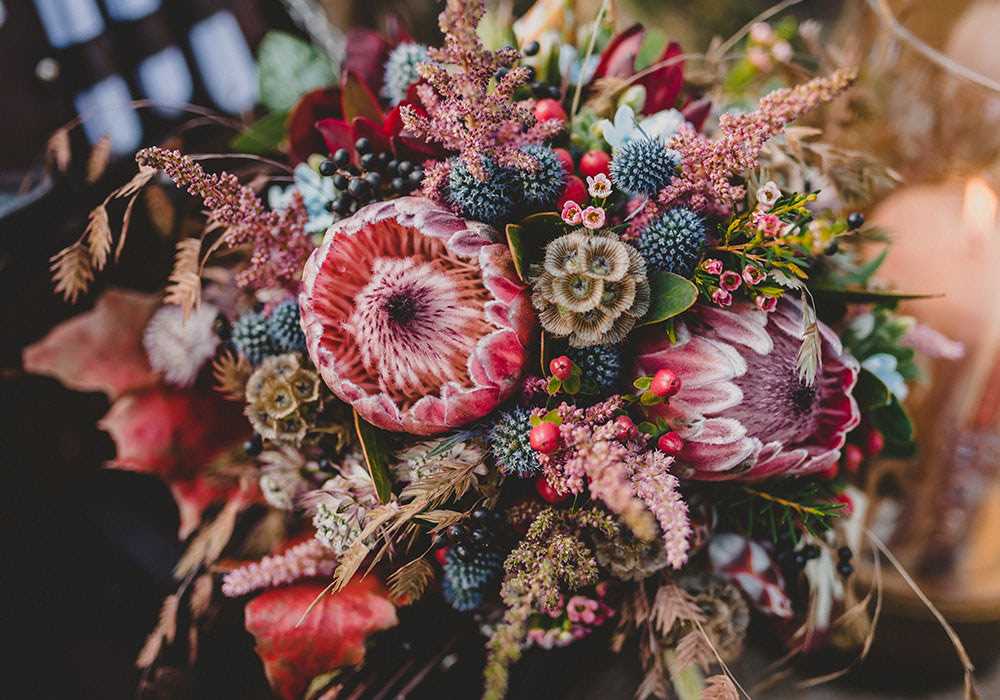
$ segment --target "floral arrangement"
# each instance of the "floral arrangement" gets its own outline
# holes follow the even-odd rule
[[[899,295],[873,279],[881,258],[863,254],[863,244],[885,239],[848,206],[860,200],[851,158],[792,123],[849,90],[857,72],[847,66],[754,99],[754,92],[791,58],[794,32],[753,24],[741,62],[721,81],[709,71],[689,75],[680,46],[652,44],[638,25],[616,34],[604,14],[577,27],[542,1],[514,24],[511,44],[488,50],[477,30],[485,10],[480,0],[448,0],[440,16],[441,48],[417,45],[397,26],[392,37],[352,35],[365,51],[348,51],[338,86],[313,86],[282,117],[282,149],[294,166],[294,182],[266,194],[228,172],[206,172],[201,158],[158,147],[138,152],[139,173],[95,210],[81,239],[53,258],[57,290],[73,301],[122,246],[136,195],[165,176],[204,203],[203,232],[181,240],[164,298],[115,290],[24,353],[26,369],[59,377],[74,390],[104,390],[114,404],[102,423],[119,447],[114,466],[159,474],[177,496],[188,550],[175,570],[179,582],[139,660],[153,668],[185,620],[194,634],[221,595],[246,601],[246,621],[275,692],[286,698],[320,697],[365,660],[366,645],[398,622],[397,609],[435,598],[478,622],[485,635],[484,698],[503,698],[511,668],[527,647],[555,648],[606,629],[613,650],[636,638],[646,675],[636,695],[669,697],[671,686],[709,698],[739,697],[726,663],[743,649],[751,619],[772,627],[795,652],[863,645],[873,623],[854,589],[854,562],[863,545],[865,498],[851,483],[871,458],[913,450],[912,428],[901,403],[917,372],[915,351],[953,357],[954,344],[893,311]],[[129,199],[116,244],[107,206]],[[867,197],[875,193],[874,164],[865,158]]]

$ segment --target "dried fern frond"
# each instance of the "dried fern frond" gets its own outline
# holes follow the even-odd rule
[[[666,699],[671,697],[669,680],[664,675],[660,668],[652,668],[647,671],[634,696],[636,700],[645,700],[651,697]]]
[[[709,641],[702,631],[694,629],[683,636],[675,647],[676,663],[672,671],[672,678],[695,662],[707,672],[715,657]]]
[[[681,589],[676,583],[670,582],[662,586],[658,589],[654,599],[652,611],[652,619],[661,635],[665,636],[669,634],[678,621],[684,622],[697,620],[701,622],[702,616],[698,607],[694,602],[691,596]]]
[[[215,389],[231,399],[241,401],[245,400],[245,388],[253,369],[252,365],[241,355],[237,355],[226,349],[219,357],[214,360],[212,365],[213,377],[216,383]]]
[[[84,233],[84,239],[87,243],[93,268],[97,271],[102,270],[105,266],[111,249],[112,237],[107,208],[102,204],[92,210],[89,214],[89,222]]]
[[[705,686],[702,690],[700,696],[701,700],[739,700],[739,695],[736,687],[728,675],[722,674],[717,674],[707,678],[705,682]]]
[[[335,592],[344,588],[350,581],[360,568],[365,559],[369,553],[369,547],[360,541],[356,541],[351,547],[341,558],[334,575],[334,580],[332,584],[332,591]]]
[[[201,297],[200,260],[201,240],[196,238],[188,238],[180,241],[177,245],[173,270],[169,277],[170,284],[166,289],[164,304],[179,304],[184,310],[185,319],[190,315],[191,311],[199,305]]]
[[[153,185],[143,190],[143,197],[146,211],[150,221],[160,235],[165,237],[173,231],[176,219],[176,215],[174,207],[164,188],[158,185]]]
[[[211,601],[214,590],[214,582],[211,574],[206,573],[197,577],[194,581],[191,594],[188,603],[189,610],[192,616],[197,619],[203,616],[208,609]]]
[[[89,252],[79,240],[50,258],[52,276],[56,293],[61,293],[66,301],[72,303],[76,302],[80,294],[86,292],[94,278],[94,273]]]
[[[46,157],[54,163],[59,173],[65,173],[70,163],[72,151],[69,134],[69,130],[64,127],[52,133],[47,142],[46,149]]]
[[[429,583],[434,577],[434,570],[426,560],[419,558],[408,563],[393,573],[388,579],[390,587],[389,593],[393,601],[397,603],[405,599],[409,604],[420,598]]]
[[[138,171],[129,182],[115,190],[112,197],[119,198],[123,198],[137,194],[152,178],[157,172],[155,169],[141,164]]]
[[[177,617],[179,606],[179,597],[176,593],[165,597],[160,611],[158,623],[146,640],[136,660],[136,667],[142,670],[153,665],[158,657],[164,643],[171,644],[175,638],[177,626]]]
[[[111,158],[112,148],[111,140],[109,135],[105,134],[92,148],[88,160],[86,174],[86,183],[93,184],[97,182],[106,170]]]
[[[430,509],[450,500],[458,500],[479,483],[475,471],[480,462],[470,463],[454,460],[438,460],[424,467],[431,472],[428,477],[412,483],[405,488],[400,496],[402,500],[410,499],[424,501]]]

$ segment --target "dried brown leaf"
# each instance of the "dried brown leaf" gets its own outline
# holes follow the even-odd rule
[[[739,700],[739,694],[732,680],[726,674],[717,674],[707,678],[705,682],[705,686],[702,690],[700,696],[701,700]]]
[[[665,678],[662,671],[659,667],[655,667],[648,670],[641,683],[637,689],[635,695],[635,700],[644,700],[650,697],[665,699],[670,697],[670,687],[669,680]]]
[[[213,361],[213,374],[216,384],[216,389],[231,399],[239,401],[244,401],[246,384],[253,371],[252,365],[241,355],[236,355],[227,350]]]
[[[46,156],[55,164],[56,168],[59,173],[65,173],[70,163],[72,154],[70,138],[68,129],[64,127],[56,130],[49,138],[46,147]]]
[[[707,672],[710,665],[715,659],[714,653],[704,633],[698,629],[694,629],[683,636],[676,646],[674,651],[676,656],[675,664],[672,669],[672,677],[676,677],[679,672],[696,662]]]
[[[81,293],[85,293],[94,278],[94,274],[89,253],[80,241],[61,251],[51,258],[51,271],[56,293],[61,293],[66,301],[74,304]]]
[[[112,242],[112,232],[110,227],[108,213],[106,207],[102,204],[92,210],[89,215],[89,221],[83,237],[87,242],[92,265],[95,270],[100,271],[105,267]]]
[[[105,172],[110,161],[112,152],[110,135],[106,134],[92,147],[88,160],[86,175],[86,180],[88,184],[95,184]]]
[[[141,164],[138,171],[129,182],[117,189],[114,193],[114,198],[121,198],[136,195],[153,177],[157,171],[153,168]]]
[[[659,632],[663,636],[668,635],[678,621],[684,621],[703,620],[698,607],[689,595],[672,581],[663,585],[658,589],[653,602],[652,617]]]
[[[176,217],[175,209],[165,189],[157,184],[145,189],[142,194],[148,217],[158,233],[166,238],[174,229]]]
[[[334,574],[334,582],[331,584],[333,593],[343,589],[350,581],[360,568],[369,552],[369,547],[364,544],[360,541],[356,541],[342,557]]]
[[[164,598],[161,608],[158,623],[148,637],[136,660],[136,666],[141,669],[147,668],[155,662],[164,643],[170,644],[175,639],[179,604],[179,597],[175,593]]]
[[[429,582],[434,578],[434,570],[426,560],[419,558],[408,563],[393,573],[388,579],[392,601],[397,603],[404,599],[410,604],[420,598]]]
[[[131,198],[128,202],[123,217],[122,228],[120,234],[118,243],[115,249],[115,263],[119,261],[121,254],[123,250],[130,224],[137,195]]]
[[[209,607],[214,589],[214,584],[211,574],[206,573],[201,575],[195,579],[192,585],[192,591],[188,603],[191,614],[194,618],[198,618],[202,617]]]
[[[196,308],[200,302],[201,296],[200,262],[201,240],[196,238],[186,238],[178,243],[173,270],[169,278],[171,283],[166,289],[164,304],[177,304],[183,308],[186,320],[192,310]]]

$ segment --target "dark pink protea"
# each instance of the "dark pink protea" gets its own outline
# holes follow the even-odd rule
[[[739,479],[748,481],[821,472],[836,464],[847,433],[860,422],[859,410],[851,392],[858,375],[858,361],[843,352],[838,338],[826,325],[819,323],[822,363],[812,386],[801,379],[795,362],[803,339],[802,303],[785,296],[771,314],[742,302],[725,309],[705,304],[697,305],[677,327],[677,343],[672,345],[663,330],[644,329],[636,362],[638,376],[646,376],[668,367],[681,378],[681,390],[666,404],[651,408],[652,415],[662,416],[684,440],[684,447],[675,457],[673,472],[679,476],[705,480]]]
[[[300,304],[309,353],[329,388],[372,424],[386,429],[424,435],[441,433],[486,415],[515,390],[536,324],[524,284],[517,278],[507,246],[496,242],[496,232],[485,224],[467,221],[423,197],[405,197],[370,205],[332,226],[305,266]]]

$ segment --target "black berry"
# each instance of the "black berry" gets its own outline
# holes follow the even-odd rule
[[[400,161],[397,167],[397,171],[401,176],[405,177],[409,175],[413,170],[413,164],[409,161]]]
[[[489,509],[483,508],[477,508],[472,512],[470,516],[473,521],[477,523],[482,523],[486,522],[489,517],[490,513]]]
[[[358,139],[355,143],[355,149],[359,155],[364,155],[372,152],[372,142],[367,138],[363,137]]]
[[[344,168],[349,165],[351,160],[349,150],[342,148],[336,151],[333,155],[333,162],[337,167]]]
[[[562,96],[562,90],[557,86],[553,85],[548,87],[548,97],[556,100],[560,100]]]
[[[804,547],[802,551],[807,560],[811,560],[820,557],[820,549],[817,545],[809,544]]]
[[[548,87],[545,83],[541,82],[534,82],[531,86],[531,90],[534,97],[540,99],[545,98],[548,94]]]
[[[474,530],[470,533],[469,540],[470,543],[477,546],[485,544],[491,537],[489,531],[479,528]]]
[[[537,55],[540,49],[540,45],[538,41],[533,40],[524,45],[522,51],[525,56],[532,56]]]
[[[446,529],[445,534],[448,539],[454,542],[463,538],[465,534],[465,528],[457,524],[453,524]]]
[[[381,184],[382,180],[381,175],[377,172],[369,172],[364,176],[364,180],[374,189],[378,188]]]
[[[391,182],[391,186],[394,192],[401,194],[405,193],[407,190],[407,181],[400,177],[395,177]]]
[[[356,199],[363,200],[370,194],[369,185],[363,179],[354,179],[349,183],[348,190],[349,194]]]
[[[849,546],[843,546],[838,549],[837,553],[839,560],[843,562],[849,561],[852,557],[853,553]]]
[[[498,68],[494,75],[497,81],[501,80],[506,76],[509,71],[509,69],[505,67],[500,67],[502,68]]]
[[[852,212],[847,218],[847,222],[848,228],[852,230],[856,230],[862,227],[864,223],[864,217],[862,213],[858,212]]]
[[[463,543],[460,542],[452,546],[452,550],[457,558],[462,561],[468,561],[473,554],[473,552]]]
[[[376,155],[372,153],[367,153],[360,158],[361,169],[369,171],[374,170],[377,166],[378,160]]]
[[[243,447],[246,454],[251,457],[259,455],[263,449],[263,440],[261,436],[255,433],[252,438],[244,443]]]
[[[850,576],[854,571],[853,567],[850,563],[845,561],[841,561],[837,566],[837,571],[842,577],[846,578]]]
[[[319,173],[323,176],[328,177],[333,175],[336,173],[337,167],[333,161],[329,160],[323,160],[320,164],[319,169]]]
[[[342,191],[346,190],[349,184],[349,180],[346,175],[342,174],[338,174],[334,176],[333,181],[334,187]]]

